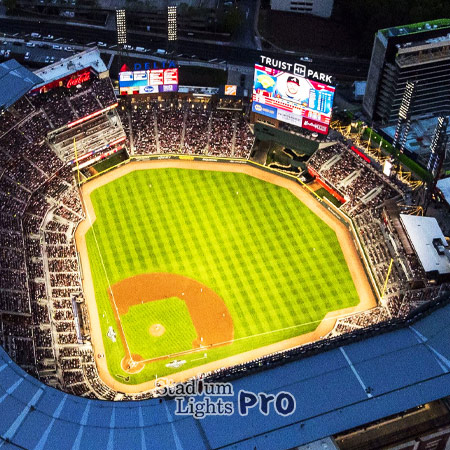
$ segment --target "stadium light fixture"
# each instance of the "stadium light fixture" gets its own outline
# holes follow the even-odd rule
[[[117,39],[118,45],[123,45],[127,44],[127,33],[126,16],[125,9],[117,9],[116,12],[116,19]]]
[[[176,41],[177,39],[177,7],[175,6],[168,6],[168,41]]]

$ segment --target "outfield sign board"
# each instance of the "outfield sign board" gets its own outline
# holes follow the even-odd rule
[[[327,134],[331,117],[335,87],[306,78],[299,73],[309,73],[305,71],[292,73],[256,64],[255,68],[252,101],[253,99],[252,110],[257,113],[322,134]],[[279,65],[289,68],[292,64]]]
[[[178,91],[178,68],[169,68],[167,69],[141,70],[135,71],[124,71],[119,73],[119,87],[120,95],[125,95],[144,94],[170,92],[174,92]]]
[[[237,85],[225,85],[224,90],[224,95],[232,96],[236,96],[237,94]]]

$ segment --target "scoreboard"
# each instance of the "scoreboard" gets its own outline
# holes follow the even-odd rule
[[[178,91],[178,68],[170,68],[168,69],[142,70],[136,71],[125,71],[119,73],[119,87],[120,95],[129,95],[155,93],[172,92]]]
[[[327,134],[331,117],[335,87],[316,81],[310,80],[299,75],[289,73],[259,65],[255,65],[255,70],[252,101],[252,111],[294,125],[301,127],[323,134]]]

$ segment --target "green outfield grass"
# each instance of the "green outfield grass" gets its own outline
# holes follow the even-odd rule
[[[165,367],[169,360],[147,364],[144,370],[130,377],[130,384],[135,384],[159,377],[296,336],[314,330],[327,312],[356,305],[359,299],[334,231],[287,190],[243,174],[181,169],[154,169],[135,171],[93,191],[91,197],[97,218],[86,236],[90,262],[109,370],[112,375],[128,375],[119,368],[124,352],[119,335],[115,343],[106,337],[109,325],[117,329],[107,292],[108,285],[137,274],[156,272],[166,272],[184,275],[204,284],[219,294],[227,305],[233,320],[235,341],[231,344],[203,352],[183,356],[186,363],[180,370]],[[156,356],[174,353],[192,341],[193,326],[182,307],[173,307],[176,298],[133,307],[122,317],[131,345],[142,355]],[[156,317],[166,320],[171,333],[158,338],[158,347],[153,347],[148,327]]]

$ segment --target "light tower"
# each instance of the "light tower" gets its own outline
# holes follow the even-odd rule
[[[436,127],[432,142],[430,146],[431,153],[428,161],[427,168],[429,172],[433,175],[433,178],[438,178],[439,174],[440,168],[444,159],[445,159],[446,147],[448,140],[447,129],[449,121],[449,118],[441,115],[438,119],[438,123]]]
[[[393,146],[396,147],[399,145],[400,152],[403,153],[405,148],[406,142],[410,127],[411,123],[411,112],[414,99],[414,94],[417,86],[417,82],[407,81],[400,108],[399,113],[396,129],[393,142]]]
[[[126,14],[125,9],[116,9],[116,31],[117,35],[118,55],[118,74],[119,74],[123,59],[125,50],[125,46],[127,43],[127,33]]]
[[[432,177],[431,181],[427,184],[424,205],[423,204],[425,213],[431,199],[432,194],[435,190],[437,182],[439,178],[443,163],[445,159],[448,140],[447,128],[449,123],[449,117],[443,116],[438,117],[438,123],[435,130],[432,142],[430,146],[430,151],[431,151],[427,166],[428,171],[431,173]]]
[[[172,51],[176,49],[177,35],[177,6],[168,6],[168,19],[167,42],[167,47],[168,51]]]
[[[116,21],[117,39],[117,43],[119,47],[119,48],[124,46],[127,42],[127,35],[126,14],[125,9],[117,9],[116,12]]]

